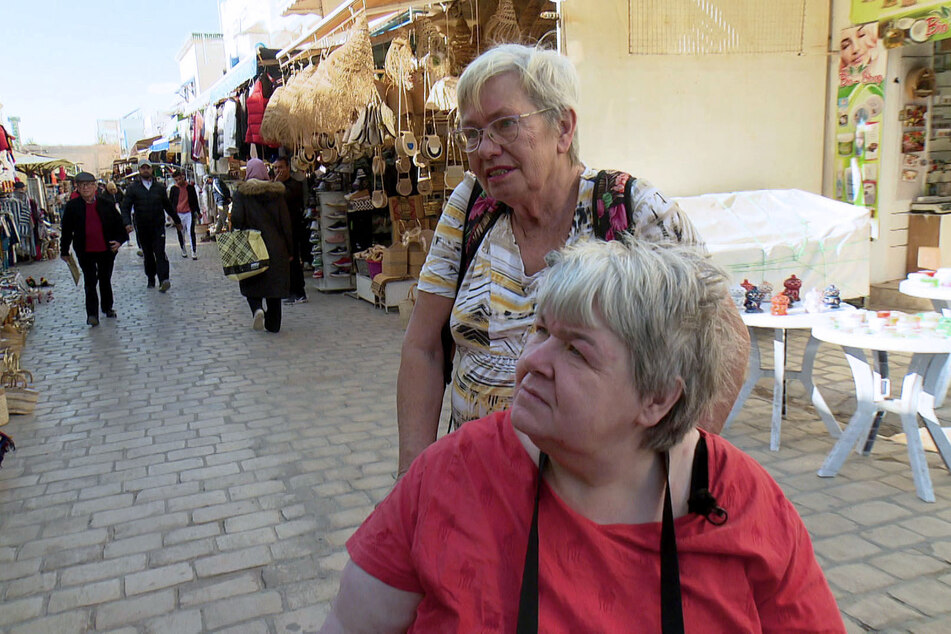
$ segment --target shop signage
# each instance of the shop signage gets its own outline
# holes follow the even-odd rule
[[[929,11],[916,13],[902,17],[885,20],[880,23],[879,30],[885,48],[893,48],[901,46],[941,40],[951,37],[951,6],[943,6]]]
[[[951,5],[950,0],[851,0],[850,20],[854,24],[859,24],[876,21],[880,22],[905,17],[917,13],[921,13],[925,10]]]

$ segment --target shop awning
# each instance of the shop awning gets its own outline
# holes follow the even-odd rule
[[[73,168],[77,165],[71,161],[66,159],[13,151],[16,169],[32,175],[41,172],[48,172],[60,167]]]
[[[162,138],[162,134],[144,138],[136,141],[130,150],[130,155],[137,154],[144,150],[150,149],[153,143]]]

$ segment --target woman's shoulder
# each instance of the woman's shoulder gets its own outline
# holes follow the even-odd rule
[[[722,437],[700,430],[706,440],[709,454],[709,471],[710,489],[731,516],[736,515],[730,510],[731,506],[739,513],[758,516],[764,513],[778,520],[778,514],[788,511],[796,512],[778,484],[762,465],[753,458]]]
[[[499,465],[514,466],[524,461],[527,467],[533,463],[512,428],[509,411],[505,410],[464,424],[458,430],[443,437],[426,449],[419,457],[420,467],[438,478],[455,474],[469,478],[491,477],[499,472]]]

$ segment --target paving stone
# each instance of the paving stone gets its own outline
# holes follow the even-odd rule
[[[160,533],[150,533],[131,538],[112,541],[106,544],[103,555],[106,558],[117,557],[130,554],[147,552],[162,547],[162,537]]]
[[[97,629],[105,629],[136,622],[172,612],[175,606],[174,590],[164,590],[155,593],[108,603],[102,604],[96,609],[95,624]]]
[[[218,535],[221,531],[219,525],[214,523],[209,523],[193,526],[188,526],[174,530],[168,531],[165,535],[164,542],[166,546],[169,546],[183,542],[201,539]]]
[[[61,584],[66,586],[86,583],[116,577],[145,569],[147,557],[143,554],[137,554],[111,559],[106,561],[86,564],[63,569],[60,574]]]
[[[270,544],[274,543],[277,539],[274,529],[270,527],[243,531],[236,533],[223,535],[216,538],[215,542],[219,549],[223,551],[247,548],[252,546]]]
[[[56,581],[56,572],[47,572],[17,580],[15,583],[6,584],[6,591],[4,596],[7,600],[51,591],[55,587]]]
[[[211,522],[238,515],[254,512],[259,510],[259,506],[256,502],[249,500],[237,502],[223,504],[197,509],[192,512],[192,517],[194,522],[199,523]]]
[[[29,620],[42,615],[43,601],[42,597],[31,597],[29,598],[20,599],[9,601],[5,601],[0,612],[0,626],[9,625],[16,622]]]
[[[51,593],[49,602],[48,611],[54,613],[116,600],[121,599],[121,586],[116,578],[100,582],[85,584],[76,588],[72,588]]]
[[[329,608],[325,605],[312,605],[284,613],[278,616],[274,617],[275,630],[280,633],[303,632],[316,632],[321,628],[329,612]]]
[[[215,629],[267,615],[282,612],[282,601],[279,592],[265,591],[242,597],[224,599],[201,608],[206,628]]]
[[[14,626],[9,630],[9,634],[83,634],[89,630],[88,625],[89,617],[86,611],[75,611],[58,615],[44,617]]]
[[[941,583],[936,583],[932,580],[922,580],[891,588],[888,591],[890,595],[908,605],[929,616],[947,615],[951,611],[951,588]]]
[[[174,586],[194,579],[194,572],[189,564],[185,563],[176,564],[131,574],[125,576],[125,592],[126,596],[134,595]]]
[[[192,610],[188,611],[178,611],[170,615],[159,617],[146,621],[145,628],[145,634],[197,634],[204,631],[202,626],[201,613],[197,610]]]
[[[270,510],[240,515],[233,515],[225,520],[225,531],[228,533],[235,533],[280,524],[281,520],[280,513],[277,511]]]
[[[851,595],[857,595],[895,583],[896,578],[874,567],[864,563],[855,563],[832,567],[825,567],[824,572],[828,581],[833,587],[843,590]]]
[[[183,587],[179,593],[179,600],[181,605],[186,607],[213,602],[219,600],[257,592],[261,587],[258,575],[254,573],[246,572],[227,580],[216,582],[193,588]]]
[[[271,562],[271,556],[267,548],[262,545],[250,548],[198,559],[194,563],[196,572],[201,577],[207,577],[265,565]]]
[[[150,563],[154,566],[161,566],[184,561],[190,561],[200,557],[210,555],[216,551],[214,540],[207,538],[205,539],[195,540],[186,542],[173,546],[168,546],[159,550],[152,552],[150,556]]]
[[[902,579],[913,579],[925,575],[933,574],[946,569],[948,563],[926,555],[904,551],[903,552],[891,553],[883,556],[871,558],[870,563],[895,576]]]

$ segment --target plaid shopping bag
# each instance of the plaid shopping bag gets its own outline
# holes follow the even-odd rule
[[[261,233],[257,230],[234,230],[225,232],[216,235],[216,241],[225,275],[230,279],[237,281],[262,273],[269,268],[269,255]]]

